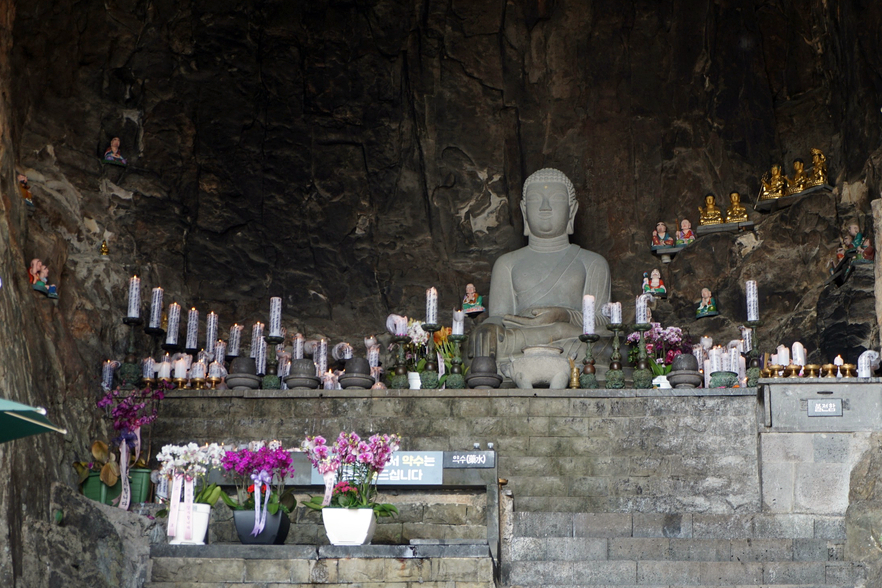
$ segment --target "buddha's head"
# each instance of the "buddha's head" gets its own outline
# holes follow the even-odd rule
[[[823,161],[824,157],[823,152],[816,148],[811,149],[813,164],[816,165]]]
[[[705,196],[705,201],[707,206],[710,207],[714,207],[715,205],[715,197],[713,194],[709,193]]]
[[[545,168],[530,175],[524,183],[521,209],[525,220],[524,235],[547,238],[574,233],[574,217],[578,207],[572,182],[561,172],[555,169]]]
[[[702,288],[701,293],[701,295],[702,299],[707,300],[711,298],[711,291],[707,288]]]
[[[851,237],[855,237],[860,231],[859,225],[855,223],[852,223],[848,225],[848,233]]]
[[[466,287],[466,293],[471,296],[472,295],[476,293],[476,289],[474,285],[472,284],[467,284]]]
[[[771,173],[773,177],[776,177],[781,175],[781,165],[777,163],[774,163],[771,168]]]
[[[730,195],[730,201],[733,206],[736,206],[740,204],[740,195],[741,194],[736,191],[732,191]]]
[[[793,163],[793,168],[794,170],[797,174],[803,172],[804,168],[804,161],[800,158],[796,158]]]
[[[650,278],[652,282],[657,283],[661,279],[661,275],[659,270],[657,269],[653,269],[650,274]]]

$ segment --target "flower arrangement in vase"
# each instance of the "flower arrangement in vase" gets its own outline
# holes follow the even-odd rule
[[[225,452],[223,448],[215,443],[201,447],[194,443],[180,446],[172,445],[165,445],[155,459],[161,464],[160,474],[171,482],[169,517],[167,535],[174,538],[170,544],[203,544],[211,509],[221,497],[223,490],[216,484],[206,484],[206,477],[211,470],[220,468]]]
[[[650,330],[644,332],[644,336],[649,365],[654,376],[664,376],[670,373],[674,359],[682,353],[691,353],[692,347],[691,337],[680,328],[672,326],[663,329],[660,323],[653,322]],[[632,345],[628,358],[632,364],[636,364],[638,358],[640,333],[636,331],[627,336],[627,343]]]
[[[400,437],[396,435],[374,435],[365,441],[355,433],[341,432],[332,446],[328,446],[326,440],[320,436],[306,438],[300,446],[312,464],[325,479],[325,496],[314,496],[303,502],[306,507],[322,511],[323,520],[330,542],[336,545],[370,543],[378,517],[393,516],[399,513],[395,505],[376,502],[378,476],[384,469],[393,453],[400,448]]]
[[[285,449],[279,441],[249,443],[244,449],[226,451],[221,461],[221,466],[236,485],[236,497],[232,498],[225,493],[221,493],[221,498],[233,511],[239,536],[243,543],[283,543],[290,525],[287,515],[297,503],[291,491],[285,491],[285,478],[294,473],[290,451]]]
[[[98,471],[99,482],[112,490],[100,488],[100,494],[117,502],[114,496],[119,495],[118,506],[126,511],[132,502],[144,502],[149,494],[149,472],[146,468],[147,459],[141,455],[141,428],[151,423],[157,418],[159,402],[164,398],[166,387],[163,383],[160,387],[129,391],[118,388],[107,391],[97,403],[97,408],[103,408],[118,434],[109,445],[97,440],[91,447],[92,460],[85,462],[76,462],[72,465],[77,471],[81,484],[88,483],[91,474]],[[110,450],[111,446],[119,446],[119,459]],[[133,497],[134,475],[138,475],[137,491]],[[115,486],[121,481],[119,491]]]

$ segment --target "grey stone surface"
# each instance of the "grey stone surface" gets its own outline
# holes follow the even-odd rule
[[[814,450],[814,457],[813,461],[816,463],[828,462],[837,463],[847,463],[849,458],[849,452],[852,436],[848,434],[822,433],[813,436]]]
[[[633,524],[633,537],[640,537],[690,538],[692,534],[692,513],[651,514],[645,513],[635,513],[632,518]]]
[[[763,581],[772,584],[822,584],[826,583],[826,564],[823,562],[808,562],[801,561],[797,562],[770,562],[764,565]]]
[[[882,430],[882,387],[874,383],[842,382],[833,382],[829,383],[819,379],[811,383],[790,384],[783,381],[768,384],[770,391],[772,418],[772,432],[845,432]],[[831,398],[842,399],[842,416],[822,417],[809,417],[804,404],[809,399],[828,399]]]
[[[849,487],[848,480],[851,469],[850,465],[839,463],[810,463],[797,465],[795,471],[794,496],[794,510],[801,512],[810,512],[827,515],[844,515],[848,506],[848,493]]]
[[[762,496],[764,509],[774,513],[788,513],[793,511],[794,501],[795,468],[793,463],[787,462],[767,462],[763,461],[761,465]]]

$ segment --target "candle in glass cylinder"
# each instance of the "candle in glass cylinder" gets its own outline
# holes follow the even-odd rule
[[[645,324],[649,323],[649,312],[648,303],[652,298],[652,294],[642,294],[636,297],[636,315],[635,322],[638,324]]]
[[[207,315],[206,336],[206,342],[205,351],[208,353],[213,355],[217,340],[218,324],[218,315],[212,311]]]
[[[710,368],[710,373],[712,374],[723,370],[723,350],[721,346],[716,346],[709,350]]]
[[[152,289],[151,304],[151,312],[148,327],[152,329],[159,329],[161,326],[161,321],[163,297],[163,290],[160,286]]]
[[[208,369],[208,374],[210,378],[222,378],[222,367],[218,361],[213,361],[215,362],[210,363]]]
[[[180,320],[181,306],[175,302],[170,305],[168,313],[168,326],[166,342],[169,345],[178,345],[178,339]]]
[[[304,355],[304,336],[300,333],[296,333],[292,340],[292,359],[303,359]]]
[[[199,312],[194,308],[192,308],[188,313],[188,318],[186,339],[185,348],[188,349],[196,349],[198,342],[198,334]]]
[[[187,379],[187,370],[188,368],[186,359],[180,358],[174,361],[174,375],[175,379]]]
[[[225,359],[226,355],[226,343],[222,340],[218,339],[215,344],[214,349],[214,356],[217,362],[223,363]]]
[[[262,340],[263,336],[263,330],[264,324],[258,322],[253,325],[252,331],[251,346],[251,352],[250,357],[257,359],[257,352],[259,348],[259,344],[258,341]]]
[[[282,335],[281,326],[281,319],[282,299],[279,297],[272,297],[271,300],[269,327],[269,337],[278,337]]]
[[[593,335],[595,332],[595,296],[588,294],[583,296],[582,312],[583,314],[583,334],[588,335]]]
[[[736,347],[731,347],[733,348],[728,349],[728,365],[726,371],[735,372],[739,372],[740,363],[741,355],[739,351]]]
[[[752,351],[752,329],[748,327],[744,326],[740,327],[741,335],[743,343],[743,350],[745,353]]]
[[[242,325],[235,324],[230,328],[228,350],[228,355],[231,357],[238,357],[240,349],[241,333],[245,326]]]
[[[604,304],[601,310],[602,315],[609,319],[610,324],[622,324],[622,307],[621,302],[612,302]]]
[[[806,355],[804,346],[800,342],[796,341],[792,346],[792,363],[796,365],[802,366],[806,366]]]
[[[129,285],[127,318],[140,318],[140,280],[137,276],[133,276],[130,280]]]
[[[367,353],[367,357],[369,365],[372,368],[379,366],[379,357],[380,345],[373,345],[368,349]]]
[[[321,377],[327,370],[328,352],[328,344],[326,339],[322,338],[316,346],[314,356],[314,361],[317,367],[317,376]]]
[[[753,280],[748,280],[746,283],[746,296],[748,321],[759,321],[758,302],[758,297],[757,282]]]
[[[257,351],[255,359],[257,371],[258,375],[266,375],[266,361],[267,345],[265,339],[257,339]]]
[[[438,298],[438,294],[436,288],[432,287],[426,290],[426,323],[432,325],[437,324]]]
[[[202,361],[197,361],[191,365],[190,372],[190,379],[200,379],[204,380],[206,375],[206,364]]]
[[[455,309],[453,312],[452,330],[451,333],[453,335],[464,335],[464,318],[465,314],[464,311]]]
[[[777,360],[778,364],[785,367],[789,366],[791,362],[790,355],[790,350],[783,344],[778,346],[777,351]]]
[[[160,362],[158,369],[157,377],[162,380],[167,380],[171,379],[171,372],[172,364],[170,358],[168,354],[166,354],[162,362]]]
[[[156,373],[155,360],[151,357],[146,357],[142,362],[142,377],[145,379],[153,379]]]
[[[114,371],[120,366],[119,362],[112,360],[107,360],[103,363],[102,370],[102,388],[106,391],[113,389],[113,383]]]

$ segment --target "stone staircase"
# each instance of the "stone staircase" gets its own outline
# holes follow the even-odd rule
[[[797,588],[831,586],[855,588],[866,584],[866,569],[860,564],[842,561],[845,533],[844,517],[831,516],[754,514],[750,515],[650,514],[518,513],[513,516],[513,541],[502,553],[501,584],[524,588],[563,586],[637,586],[649,588],[692,586],[771,586]]]

